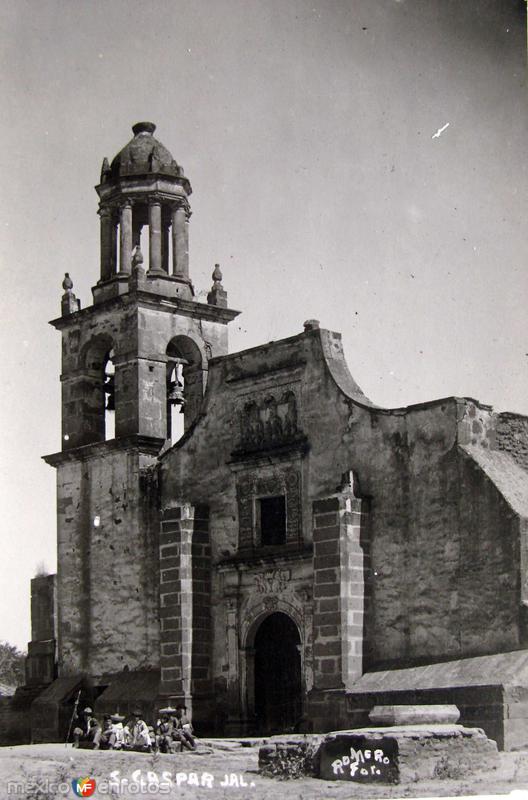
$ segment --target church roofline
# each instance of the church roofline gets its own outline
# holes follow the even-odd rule
[[[385,415],[403,415],[411,411],[429,408],[450,402],[463,403],[472,402],[480,409],[492,412],[494,406],[482,402],[477,399],[467,396],[457,396],[453,395],[398,407],[385,408],[363,400],[354,395],[351,399],[359,406],[370,411]],[[341,333],[332,331],[328,329],[321,329],[317,328],[298,333],[292,336],[277,340],[273,340],[267,343],[225,355],[212,358],[209,363],[211,367],[216,363],[225,363],[232,362],[237,359],[273,348],[282,348],[302,339],[305,335],[321,339],[326,336],[341,341],[342,337]],[[252,376],[228,377],[225,382],[232,382]],[[290,366],[304,365],[305,361],[299,360]],[[265,373],[277,371],[277,368],[272,367]],[[336,382],[342,392],[344,390],[336,380]],[[504,414],[511,414],[514,412],[500,412]],[[347,392],[343,392],[349,396]]]

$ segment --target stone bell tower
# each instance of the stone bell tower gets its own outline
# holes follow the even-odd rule
[[[207,303],[196,303],[189,268],[190,182],[169,151],[153,136],[155,125],[145,121],[133,126],[134,136],[110,163],[105,157],[98,187],[101,243],[100,277],[93,289],[93,306],[81,309],[68,273],[63,283],[62,316],[50,323],[62,333],[62,451],[44,458],[57,469],[58,526],[58,571],[57,582],[59,675],[87,674],[96,679],[125,669],[156,668],[159,664],[159,603],[158,498],[155,470],[151,469],[159,455],[196,421],[207,380],[209,358],[227,353],[227,323],[239,313],[228,309],[220,271],[216,266]],[[179,434],[174,427],[184,417]]]

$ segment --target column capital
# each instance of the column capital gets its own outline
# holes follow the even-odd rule
[[[186,198],[179,198],[178,200],[172,201],[170,205],[171,211],[173,215],[180,211],[184,211],[188,220],[192,214],[191,208],[189,203]]]
[[[102,218],[111,218],[113,214],[113,210],[111,207],[105,206],[101,206],[98,210],[98,215]]]

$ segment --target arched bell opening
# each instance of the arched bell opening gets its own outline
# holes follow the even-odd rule
[[[109,440],[115,438],[115,379],[114,351],[112,348],[106,355],[104,361],[103,374],[104,396],[104,424],[105,440]]]
[[[82,433],[80,441],[85,444],[104,440],[113,437],[113,414],[107,406],[111,397],[110,405],[115,409],[114,372],[114,353],[112,340],[106,334],[96,337],[89,342],[81,356],[82,372],[82,407],[79,411],[82,421]]]
[[[184,433],[185,429],[185,396],[184,392],[185,386],[185,381],[183,373],[184,363],[183,359],[176,358],[167,363],[167,437],[173,444],[179,440]]]
[[[197,344],[187,336],[177,336],[172,339],[167,348],[167,439],[173,444],[177,442],[192,423],[198,414],[202,402],[207,372],[205,360]]]

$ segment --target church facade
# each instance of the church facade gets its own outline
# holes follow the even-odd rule
[[[105,158],[98,189],[101,232],[100,277],[93,289],[93,305],[81,309],[66,275],[61,316],[52,323],[62,336],[62,450],[44,458],[57,471],[58,573],[33,580],[33,622],[25,689],[31,696],[31,735],[34,741],[58,738],[80,689],[101,713],[139,704],[148,718],[169,701],[183,700],[192,711],[197,732],[236,735],[299,730],[324,731],[368,725],[368,712],[379,702],[454,702],[461,710],[463,723],[482,727],[505,748],[528,742],[528,417],[495,411],[474,399],[451,397],[398,409],[379,408],[364,395],[346,366],[340,335],[310,320],[292,337],[236,353],[228,353],[227,326],[239,313],[229,308],[218,265],[206,303],[197,301],[189,270],[190,183],[168,150],[154,136],[154,124],[137,123],[133,138],[110,163]]]

